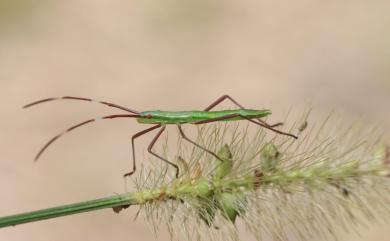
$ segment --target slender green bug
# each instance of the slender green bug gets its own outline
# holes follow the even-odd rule
[[[147,111],[141,112],[112,103],[103,101],[98,101],[88,98],[68,96],[49,98],[33,102],[22,107],[27,108],[42,103],[57,100],[65,99],[82,101],[95,102],[130,113],[132,114],[120,114],[104,116],[99,118],[90,119],[75,125],[67,129],[54,137],[44,145],[35,157],[36,162],[46,149],[55,141],[63,135],[77,128],[100,119],[129,118],[135,118],[140,124],[153,124],[153,126],[137,133],[132,136],[131,142],[133,166],[132,170],[123,176],[130,176],[135,173],[136,169],[135,146],[134,142],[136,138],[156,129],[160,129],[150,143],[147,149],[149,153],[170,165],[176,169],[176,177],[179,177],[179,166],[158,154],[152,151],[154,145],[166,128],[166,125],[177,125],[180,134],[184,139],[218,159],[223,161],[218,155],[196,143],[185,135],[181,126],[183,124],[193,124],[195,125],[221,121],[230,121],[247,120],[253,123],[273,131],[279,134],[285,135],[297,139],[297,136],[277,130],[274,128],[283,124],[281,123],[271,125],[260,119],[271,114],[271,111],[266,109],[260,110],[250,109],[246,109],[231,97],[227,95],[223,95],[202,111]],[[215,111],[210,110],[226,99],[232,101],[239,109]]]

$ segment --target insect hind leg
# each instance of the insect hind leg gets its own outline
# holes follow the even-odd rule
[[[242,118],[265,128],[275,132],[279,134],[289,136],[294,138],[297,139],[298,137],[292,134],[277,130],[273,128],[280,125],[283,123],[277,123],[273,125],[270,125],[263,121],[258,119],[254,120],[247,117],[243,116],[239,114],[230,114],[232,115],[228,115],[212,119],[195,122],[192,124],[196,124],[196,125],[200,124],[213,123],[211,122],[221,121],[236,117],[238,116]]]
[[[281,131],[273,128],[273,126],[277,126],[281,124],[280,123],[274,124],[276,125],[270,125],[265,122],[257,122],[257,121],[244,116],[240,115],[242,118],[247,120],[253,123],[263,127],[272,131],[279,134],[291,137],[295,139],[298,139],[298,137],[292,134]],[[258,118],[257,120],[259,120]]]
[[[239,103],[234,99],[231,96],[227,95],[223,95],[220,97],[215,101],[211,103],[208,107],[203,110],[205,111],[209,111],[216,106],[221,103],[226,99],[228,99],[232,102],[237,106],[242,109],[245,109],[245,107]],[[263,125],[268,127],[273,128],[283,125],[282,121],[271,125],[260,119],[256,119]]]
[[[220,97],[209,105],[208,107],[204,109],[204,111],[208,111],[210,110],[222,102],[226,99],[229,99],[231,101],[237,106],[242,109],[244,109],[244,107],[231,97],[228,95],[224,95]]]
[[[271,125],[264,121],[260,119],[256,119],[257,121],[268,127],[274,128],[280,126],[284,124],[281,122],[276,123]]]

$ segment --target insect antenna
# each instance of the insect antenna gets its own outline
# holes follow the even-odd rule
[[[90,98],[78,97],[68,96],[64,96],[62,97],[56,97],[48,98],[36,101],[31,103],[24,106],[22,107],[24,108],[28,108],[35,105],[39,104],[56,100],[65,100],[63,99],[72,100],[85,101],[90,102],[94,102],[105,105],[110,107],[119,109],[135,114],[141,114],[138,111],[128,108],[112,103],[108,102],[95,100]]]
[[[70,127],[64,131],[54,137],[47,142],[40,150],[36,156],[35,155],[34,161],[37,161],[47,148],[55,141],[65,134],[89,123],[91,123],[100,120],[106,119],[123,118],[134,118],[139,117],[139,115],[127,114],[120,114],[116,115],[111,115],[105,116],[98,118],[90,119],[86,121],[82,122]]]

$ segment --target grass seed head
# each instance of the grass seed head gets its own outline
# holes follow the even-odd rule
[[[238,226],[244,225],[257,240],[292,240],[335,239],[340,231],[356,230],[362,225],[369,222],[389,219],[390,209],[389,149],[373,130],[359,125],[343,126],[328,117],[325,122],[317,126],[309,126],[305,118],[304,127],[293,124],[283,126],[286,130],[300,133],[299,139],[295,140],[244,124],[227,123],[201,126],[198,130],[197,143],[218,154],[222,161],[194,146],[179,142],[180,157],[176,158],[182,175],[176,180],[174,171],[165,165],[156,166],[147,173],[143,170],[135,181],[139,192],[150,194],[141,207],[141,211],[156,232],[161,223],[165,223],[174,240],[217,240],[237,240],[241,237]],[[151,163],[160,163],[153,159]]]

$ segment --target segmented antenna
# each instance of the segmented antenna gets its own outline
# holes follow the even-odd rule
[[[56,97],[48,98],[36,101],[31,103],[24,106],[22,107],[24,108],[28,108],[35,105],[39,104],[56,100],[65,100],[63,99],[72,100],[85,101],[90,102],[94,102],[102,104],[110,107],[119,109],[135,114],[141,114],[138,111],[128,108],[112,103],[108,102],[95,100],[90,98],[78,97],[66,96],[62,96],[64,97]]]
[[[34,161],[37,161],[46,149],[55,141],[65,134],[89,123],[96,122],[94,121],[105,119],[124,118],[135,118],[140,116],[138,115],[121,114],[119,115],[111,115],[105,116],[98,118],[90,119],[86,121],[82,122],[70,127],[64,131],[54,137],[47,142],[40,150],[36,156],[35,155]]]

